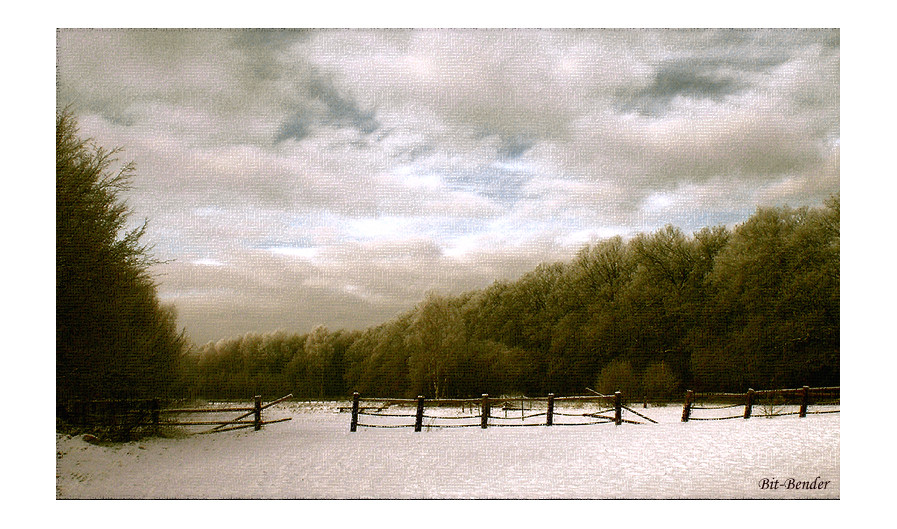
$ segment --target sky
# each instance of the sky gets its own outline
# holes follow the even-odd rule
[[[570,260],[583,246],[616,235],[627,237],[671,224],[690,234],[706,226],[735,226],[764,206],[817,206],[840,189],[840,35],[838,30],[345,30],[61,30],[56,33],[56,105],[76,113],[82,134],[107,147],[121,147],[120,159],[137,165],[128,199],[135,225],[148,220],[146,239],[160,264],[153,268],[162,302],[173,305],[189,337],[197,344],[250,332],[360,329],[379,324],[415,306],[429,291],[452,295],[517,278],[541,263]]]

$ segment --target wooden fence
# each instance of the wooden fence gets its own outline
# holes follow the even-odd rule
[[[106,426],[126,430],[130,430],[140,427],[187,426],[214,426],[207,433],[220,432],[251,427],[258,431],[265,425],[292,420],[288,418],[264,421],[262,411],[293,396],[290,394],[263,405],[260,396],[254,396],[252,407],[162,408],[160,399],[75,401],[69,403],[64,411],[63,418],[76,425]],[[185,419],[184,415],[222,414],[244,412],[240,416],[230,419]]]
[[[824,387],[812,388],[806,386],[796,389],[756,390],[750,389],[744,393],[696,393],[690,390],[686,392],[681,421],[686,423],[690,420],[723,420],[740,418],[747,419],[754,417],[771,417],[789,415],[797,415],[802,418],[812,414],[840,413],[840,409],[831,409],[834,403],[839,403],[840,395],[840,387]],[[694,417],[693,410],[715,410],[709,413],[727,413],[716,410],[733,410],[743,407],[743,412],[733,415]],[[823,408],[810,411],[811,404]],[[759,409],[760,413],[755,413],[755,408]]]
[[[640,421],[623,418],[624,410],[650,422],[654,421],[624,405],[621,393],[617,392],[613,395],[600,395],[557,397],[550,393],[547,397],[502,397],[494,398],[485,393],[478,399],[427,399],[422,396],[412,399],[361,398],[359,392],[354,392],[351,408],[341,408],[341,411],[351,411],[350,432],[356,432],[359,427],[378,428],[412,428],[419,433],[423,428],[504,427],[537,426],[569,426],[613,423],[617,425],[624,423],[644,424]],[[446,407],[461,411],[454,414],[446,413]],[[496,415],[493,410],[500,410],[504,415]],[[598,409],[582,409],[590,406]],[[363,416],[367,422],[361,422]]]

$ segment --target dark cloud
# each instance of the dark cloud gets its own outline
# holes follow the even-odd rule
[[[249,75],[239,81],[250,86],[254,83],[275,81],[282,78],[285,74],[283,66],[279,60],[280,56],[297,43],[305,42],[313,36],[312,31],[300,30],[245,29],[232,32],[229,44],[243,56],[244,62],[241,69]]]
[[[340,127],[352,127],[364,134],[369,134],[377,130],[380,126],[375,117],[375,111],[362,109],[356,100],[349,95],[338,90],[331,81],[318,77],[313,77],[307,85],[308,93],[313,99],[322,103],[326,109],[323,119],[324,123]]]
[[[835,50],[839,50],[840,46],[840,29],[832,29],[827,32],[824,38],[823,42],[827,47]]]
[[[249,50],[256,50],[261,49],[269,51],[278,51],[286,49],[298,42],[303,42],[314,37],[314,30],[300,29],[265,29],[257,28],[255,29],[244,29],[235,31],[233,37],[233,42],[235,46]]]
[[[381,127],[374,110],[362,108],[358,101],[348,93],[337,88],[333,81],[313,72],[306,81],[300,85],[300,95],[304,100],[302,108],[286,118],[280,127],[275,138],[276,143],[289,139],[300,141],[312,134],[317,127],[350,128],[357,130],[360,134],[367,135],[377,131]]]
[[[733,60],[692,58],[662,63],[655,71],[648,86],[635,90],[623,91],[618,95],[617,106],[622,112],[634,112],[649,116],[660,116],[667,112],[677,98],[718,103],[724,102],[729,97],[749,90],[754,87],[746,72],[768,69],[784,62],[784,58],[770,58],[747,61],[741,56]]]
[[[298,112],[287,118],[280,126],[275,137],[275,143],[279,143],[283,141],[291,139],[297,141],[301,141],[311,134],[313,126],[316,124],[317,120],[307,112]]]
[[[742,86],[735,78],[725,75],[719,75],[715,72],[704,71],[691,65],[677,64],[661,68],[655,75],[653,83],[645,93],[649,96],[659,99],[683,96],[699,99],[706,98],[716,101],[722,100],[725,96],[736,92]]]
[[[706,99],[720,103],[725,97],[736,93],[744,88],[744,83],[733,76],[713,69],[709,65],[697,63],[695,60],[682,63],[676,63],[661,66],[654,75],[650,85],[620,102],[620,106],[623,111],[632,111],[648,115],[659,115],[664,113],[675,98],[681,97],[699,100]]]
[[[514,135],[510,136],[502,136],[501,143],[498,149],[498,154],[501,159],[506,160],[511,160],[520,157],[534,146],[536,142],[530,137],[522,135]]]
[[[677,99],[721,103],[730,97],[757,89],[764,76],[772,75],[775,69],[794,59],[802,50],[820,44],[837,46],[838,33],[827,30],[790,31],[772,30],[729,29],[725,30],[683,30],[666,33],[660,32],[656,36],[678,40],[673,53],[666,53],[650,64],[650,72],[646,83],[617,90],[615,105],[618,110],[627,113],[636,113],[648,116],[661,116],[670,110]]]

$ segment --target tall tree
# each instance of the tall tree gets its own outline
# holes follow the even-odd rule
[[[133,227],[129,224],[131,211],[124,199],[134,168],[131,163],[115,170],[117,150],[107,150],[79,137],[76,120],[68,111],[57,112],[56,133],[56,275],[57,403],[73,398],[102,398],[158,395],[172,390],[177,374],[179,361],[187,345],[183,332],[178,333],[174,311],[160,304],[149,268],[155,262],[142,242],[147,223]]]

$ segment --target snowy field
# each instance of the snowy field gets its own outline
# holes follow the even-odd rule
[[[264,420],[292,417],[291,421],[269,425],[257,432],[247,429],[207,435],[152,439],[109,446],[90,444],[81,437],[57,435],[56,498],[291,498],[326,499],[471,498],[700,498],[704,499],[765,498],[831,499],[840,497],[840,414],[704,421],[680,422],[682,406],[634,408],[659,424],[598,424],[585,426],[458,428],[426,428],[418,434],[411,429],[361,428],[350,434],[350,414],[337,411],[348,403],[287,403],[265,410]],[[414,423],[412,419],[361,416],[362,424]],[[578,409],[559,407],[555,423],[574,421]],[[427,414],[470,415],[471,411],[427,409]],[[499,423],[519,424],[521,411],[511,412]],[[723,411],[696,411],[692,417],[706,417]],[[446,420],[441,423],[478,424],[477,420]],[[644,421],[626,411],[624,419]],[[544,422],[544,416],[525,419]]]

